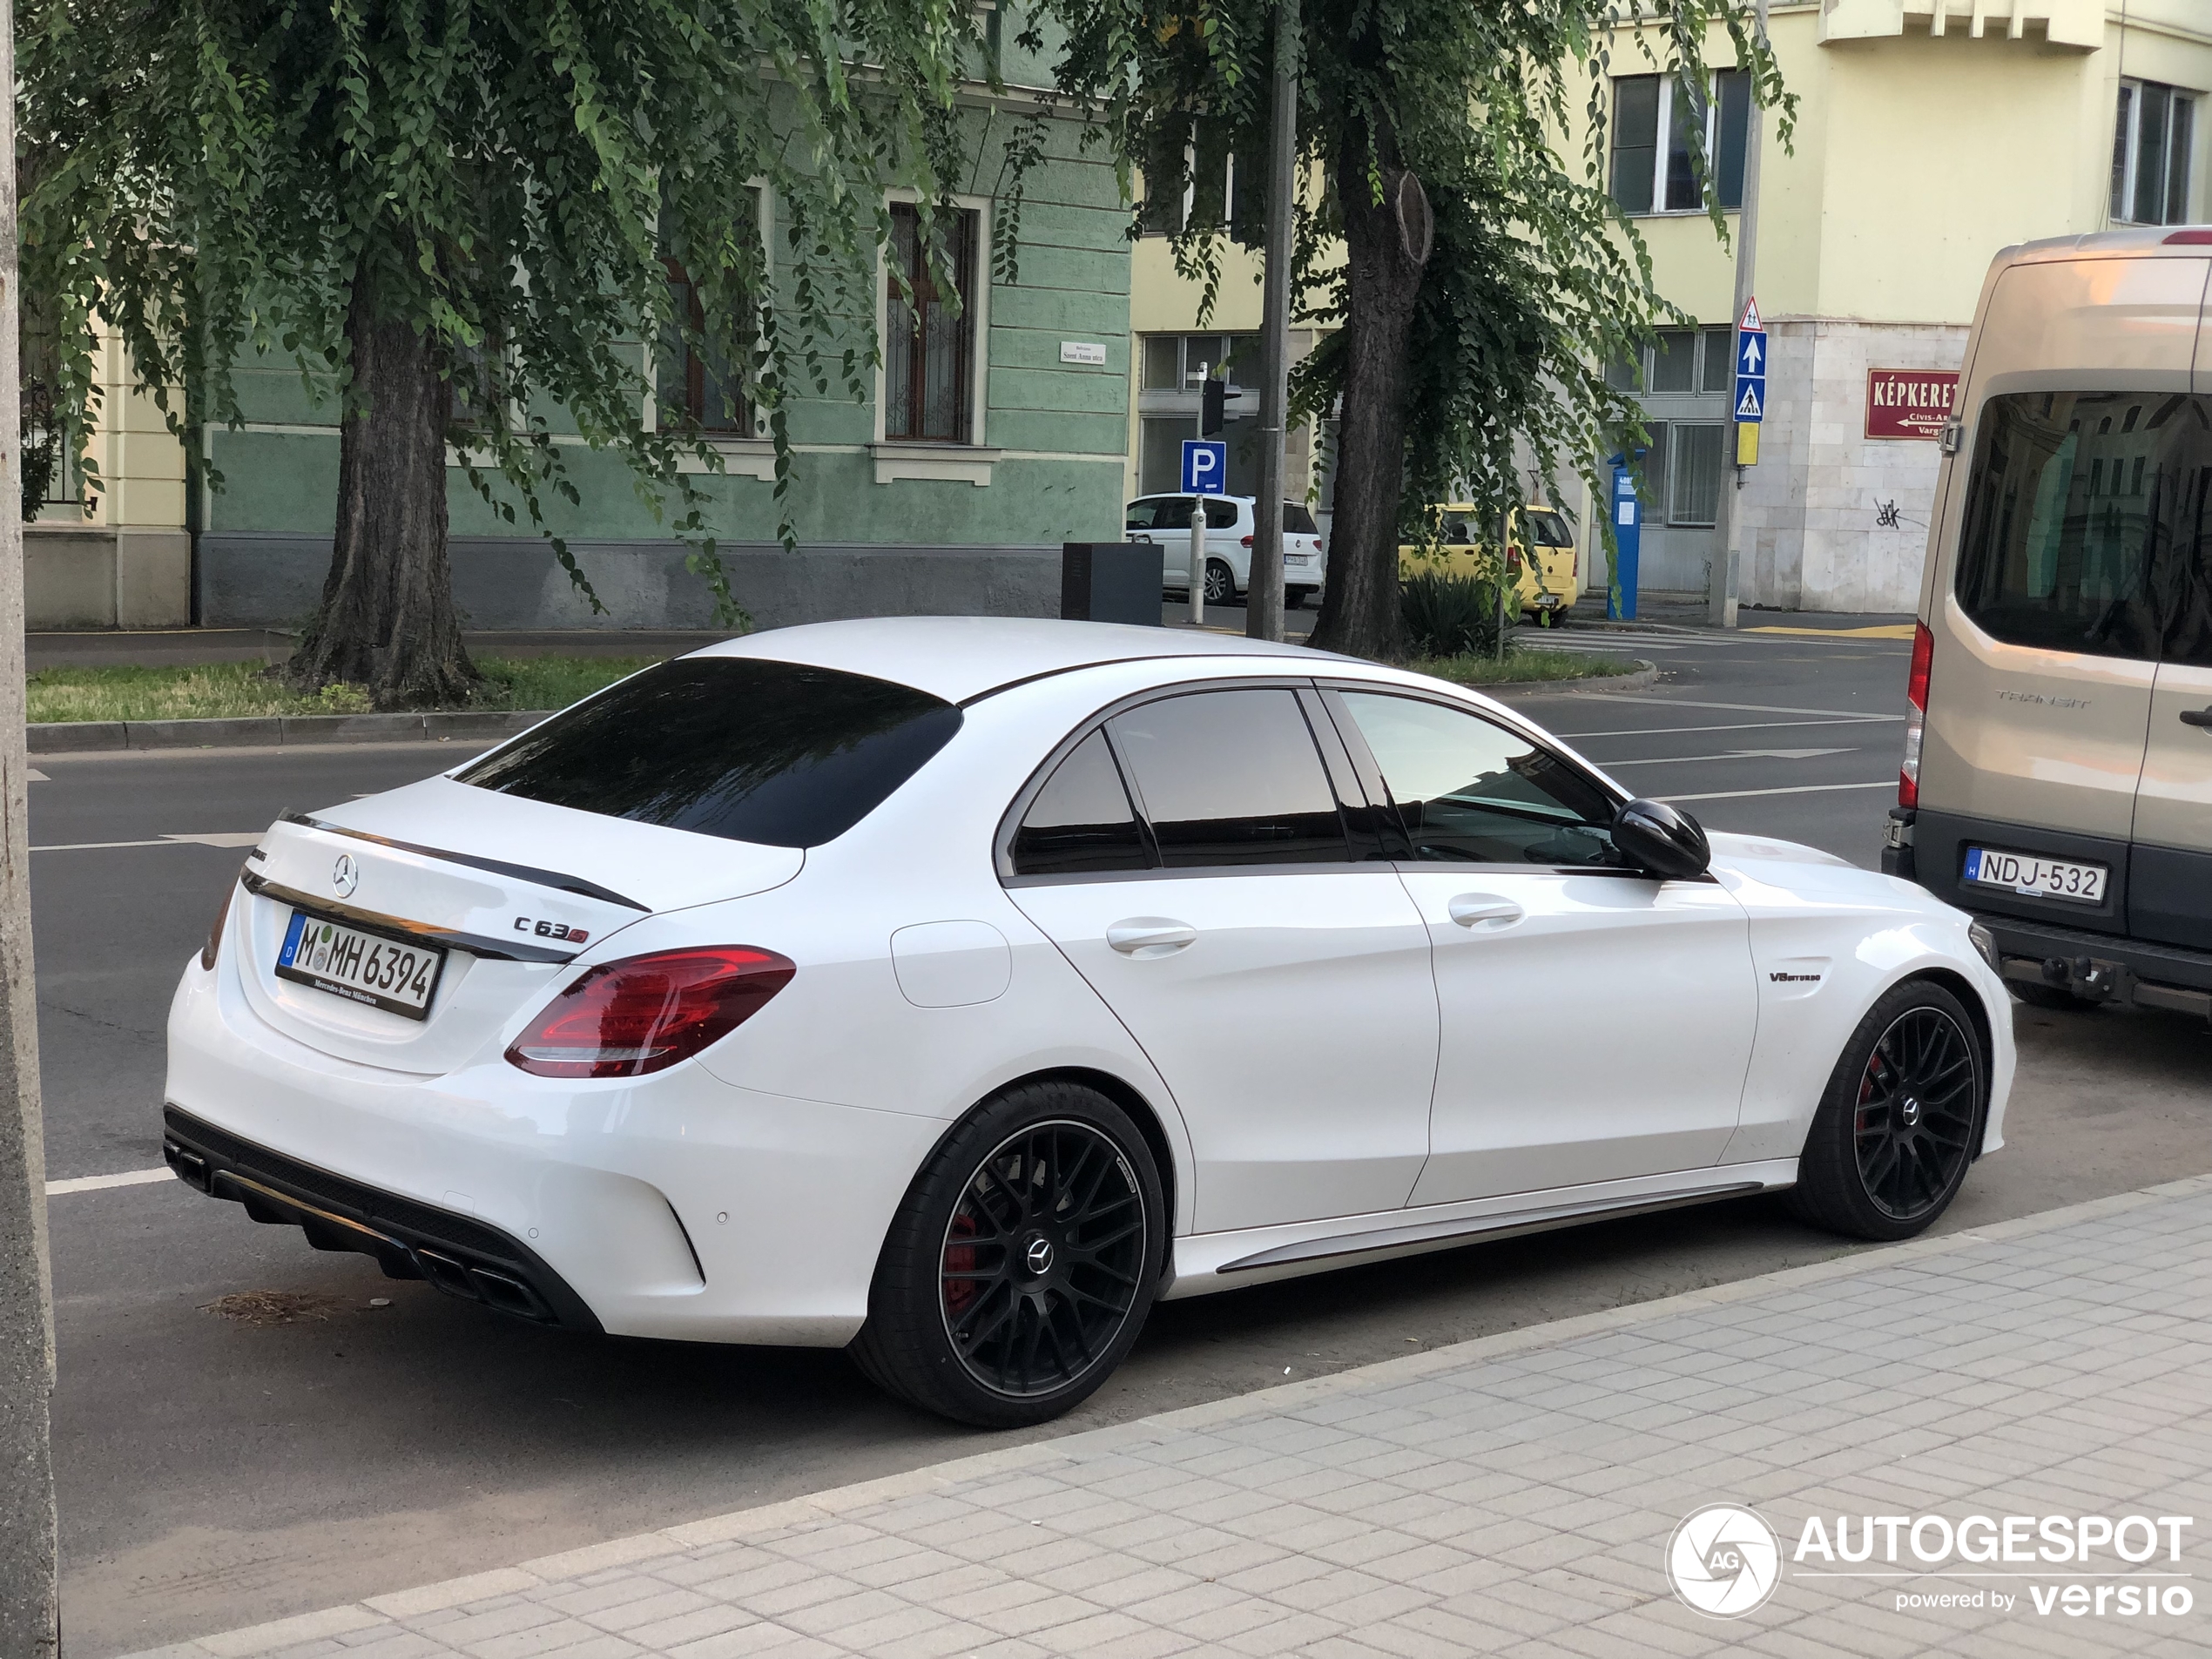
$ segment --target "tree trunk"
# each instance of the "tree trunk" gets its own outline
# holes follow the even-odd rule
[[[1325,598],[1310,643],[1316,647],[1371,658],[1397,659],[1406,652],[1398,572],[1399,516],[1404,472],[1406,400],[1410,378],[1406,351],[1422,271],[1407,255],[1394,206],[1399,173],[1396,145],[1388,132],[1375,135],[1386,189],[1382,203],[1372,202],[1368,180],[1369,152],[1364,125],[1352,123],[1336,160],[1333,180],[1344,231],[1350,293],[1342,347],[1345,355]]]
[[[12,1659],[52,1659],[59,1652],[56,1509],[51,1464],[50,1404],[55,1372],[29,884],[19,404],[17,212],[14,102],[0,98],[0,1651]],[[0,0],[0,86],[15,87],[13,6]]]
[[[356,273],[347,326],[354,374],[341,412],[339,497],[333,558],[319,610],[291,660],[288,673],[294,685],[312,690],[337,681],[365,685],[380,710],[446,706],[464,703],[481,678],[462,646],[448,567],[445,441],[452,392],[436,345],[408,320],[388,316],[379,304],[376,248],[365,251]]]

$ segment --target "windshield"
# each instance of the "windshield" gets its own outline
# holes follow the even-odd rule
[[[812,847],[834,839],[873,811],[948,742],[962,723],[958,707],[912,687],[833,670],[753,658],[707,658],[677,660],[653,667],[556,716],[455,774],[461,782],[554,805],[742,841],[787,847]]]

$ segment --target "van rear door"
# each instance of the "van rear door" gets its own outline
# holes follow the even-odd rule
[[[2164,620],[2157,588],[2162,547],[2151,509],[2172,469],[2187,469],[2181,426],[2208,267],[2203,260],[2153,257],[2023,262],[1999,274],[1981,319],[1963,409],[1972,428],[1964,487],[1945,506],[1959,539],[1929,598],[1934,644],[1915,838],[1917,876],[1934,894],[1969,908],[2116,934],[2128,930],[2129,851]]]

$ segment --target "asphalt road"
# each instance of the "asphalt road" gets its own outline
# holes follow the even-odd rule
[[[838,1353],[572,1339],[498,1319],[419,1285],[386,1282],[367,1258],[316,1254],[294,1230],[253,1226],[241,1211],[169,1182],[59,1192],[51,1204],[62,1374],[56,1413],[71,1654],[93,1659],[919,1465],[996,1442],[892,1405],[862,1383]],[[404,746],[41,759],[31,794],[37,919],[51,1178],[64,1181],[158,1165],[163,1020],[177,974],[200,941],[242,849],[161,837],[247,835],[288,806],[314,807],[395,785],[462,759],[464,749]],[[1756,1200],[1612,1224],[1163,1306],[1125,1368],[1062,1427],[1091,1426],[1500,1330],[1811,1261],[1844,1249]],[[1871,864],[1898,756],[1905,643],[1894,637],[1751,633],[1730,640],[1660,634],[1583,639],[1659,662],[1665,682],[1639,694],[1548,693],[1514,699],[1641,792],[1677,800],[1712,826],[1787,836]],[[2024,1062],[2006,1151],[1979,1166],[1942,1227],[1958,1229],[2212,1169],[2212,1029],[2173,1015],[2046,1014],[2017,1009]],[[320,1317],[279,1325],[239,1323],[208,1311],[217,1298],[254,1290],[321,1297]],[[1528,1042],[1602,1041],[1603,1016],[1561,994],[1557,1024]]]

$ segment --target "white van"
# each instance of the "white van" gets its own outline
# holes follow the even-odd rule
[[[1912,663],[1912,719],[1883,867],[1976,915],[1992,934],[2005,975],[2023,1000],[2050,1008],[2120,1000],[2212,1015],[2212,327],[2206,311],[2212,229],[2156,227],[2032,244],[2000,253],[1985,282],[1941,467]]]
[[[1207,515],[1205,603],[1214,605],[1241,602],[1250,580],[1256,498],[1228,496],[1206,496]],[[1142,497],[1127,503],[1125,535],[1129,542],[1156,542],[1163,547],[1164,588],[1188,593],[1190,542],[1194,496],[1180,494]],[[1285,606],[1295,610],[1325,585],[1325,559],[1318,526],[1304,502],[1285,501],[1283,509],[1283,554]]]

